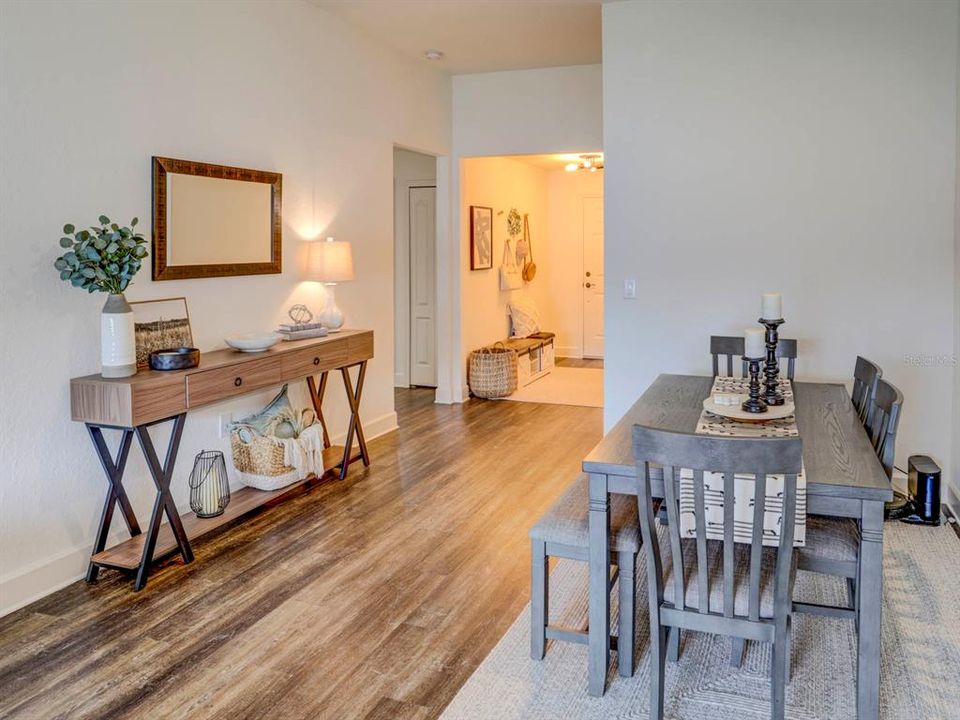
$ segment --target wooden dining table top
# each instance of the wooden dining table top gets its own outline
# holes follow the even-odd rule
[[[877,457],[844,385],[835,383],[793,382],[798,431],[803,443],[804,470],[807,478],[807,494],[866,500],[890,501],[893,497],[891,483]],[[632,477],[637,475],[632,446],[632,429],[635,423],[677,432],[694,433],[703,409],[703,401],[711,392],[713,377],[661,374],[616,424],[583,460],[582,467],[585,472]]]

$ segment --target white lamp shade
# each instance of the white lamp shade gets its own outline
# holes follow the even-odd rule
[[[353,280],[354,276],[351,244],[347,241],[320,240],[311,242],[309,247],[307,267],[304,279],[315,281],[333,283]]]

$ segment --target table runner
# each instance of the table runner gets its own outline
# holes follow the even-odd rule
[[[753,424],[738,422],[703,410],[695,433],[735,437],[794,437],[799,434],[795,415],[763,423]],[[734,542],[750,543],[752,539],[755,476],[751,474],[734,474]],[[784,479],[782,475],[772,475],[767,477],[764,513],[763,543],[766,547],[779,545]],[[705,510],[708,538],[723,540],[723,473],[704,472]],[[683,469],[681,473],[679,510],[681,537],[696,538],[693,475],[692,470]],[[806,526],[806,476],[801,472],[797,478],[797,498],[794,546],[804,546]],[[746,395],[749,391],[749,379],[734,377],[716,377],[710,394],[722,393]],[[778,388],[788,402],[793,402],[793,391],[789,379],[780,379]]]

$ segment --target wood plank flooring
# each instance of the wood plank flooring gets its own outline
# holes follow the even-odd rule
[[[372,467],[353,466],[347,481],[327,483],[195,544],[196,561],[188,566],[176,558],[161,565],[143,592],[133,594],[128,576],[106,569],[95,586],[81,581],[0,620],[0,718],[308,718],[435,719],[523,608],[529,597],[529,549],[526,530],[578,472],[580,460],[601,437],[601,409],[473,400],[461,406],[434,405],[430,390],[398,390],[397,407],[401,430],[371,441]]]
[[[604,365],[603,359],[583,358],[576,358],[556,357],[555,364],[559,367],[590,368],[603,369]]]

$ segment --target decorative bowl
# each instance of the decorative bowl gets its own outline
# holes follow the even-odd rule
[[[149,365],[151,369],[159,371],[167,371],[187,369],[197,367],[200,359],[200,352],[197,348],[183,347],[163,349],[149,353]]]
[[[242,352],[252,353],[265,351],[282,340],[282,336],[278,333],[274,332],[266,333],[251,333],[231,336],[224,339],[226,344],[232,348]]]
[[[723,405],[715,402],[713,393],[703,401],[703,408],[713,414],[728,418],[738,422],[751,423],[762,423],[785,418],[795,414],[795,404],[789,400],[780,406],[769,406],[765,413],[750,413],[743,410],[740,403],[733,405]],[[742,395],[741,402],[746,400],[748,396]]]

